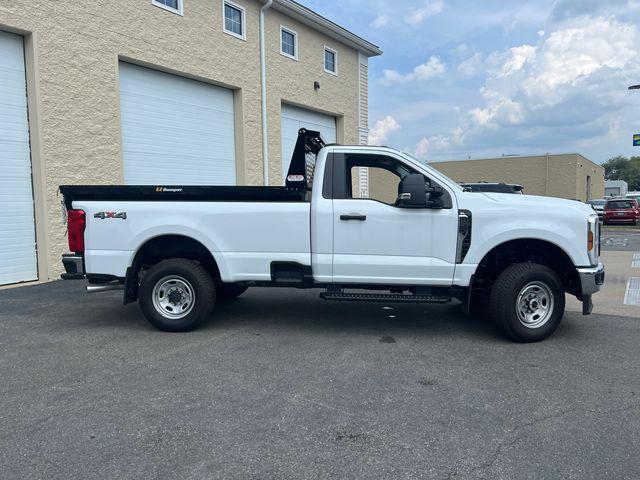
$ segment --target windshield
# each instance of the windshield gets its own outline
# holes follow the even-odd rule
[[[463,189],[458,183],[454,181],[438,170],[422,161],[419,160],[413,156],[409,153],[403,151],[402,154],[406,157],[412,161],[416,163],[429,172],[433,173],[436,178],[439,176],[445,178],[449,181],[449,185],[454,188],[456,188],[461,191],[463,191]]]
[[[604,206],[606,202],[605,200],[591,200],[587,202],[594,206]]]

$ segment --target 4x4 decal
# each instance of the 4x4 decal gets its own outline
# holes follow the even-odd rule
[[[127,212],[99,212],[94,214],[94,218],[105,219],[119,219],[126,220],[127,216]]]

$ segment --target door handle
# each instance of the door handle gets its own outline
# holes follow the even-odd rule
[[[356,214],[353,214],[349,215],[340,215],[340,220],[345,221],[352,221],[350,220],[359,221],[366,221],[366,215]]]

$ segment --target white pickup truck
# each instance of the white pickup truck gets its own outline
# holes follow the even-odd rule
[[[465,312],[477,303],[489,304],[489,314],[500,331],[518,342],[540,341],[555,331],[565,312],[565,291],[583,301],[583,314],[592,313],[591,297],[604,282],[604,267],[599,261],[599,218],[588,205],[568,200],[532,196],[468,192],[436,170],[397,150],[381,147],[325,145],[318,132],[300,130],[285,187],[163,186],[61,186],[66,213],[70,254],[64,254],[65,279],[87,278],[87,291],[124,290],[124,303],[137,300],[150,323],[165,331],[185,331],[195,328],[210,316],[216,302],[232,300],[251,286],[322,288],[320,296],[326,300],[441,303],[459,300]],[[365,198],[354,187],[356,174],[362,169],[397,183],[397,199]]]

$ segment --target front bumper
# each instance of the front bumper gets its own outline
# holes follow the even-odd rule
[[[84,259],[82,255],[74,254],[63,254],[62,259],[63,265],[65,269],[65,273],[61,274],[61,278],[67,280],[82,279],[85,277],[84,264]]]
[[[581,296],[589,296],[599,291],[604,282],[605,276],[605,269],[604,264],[600,263],[594,267],[578,268],[577,270],[581,283]]]

